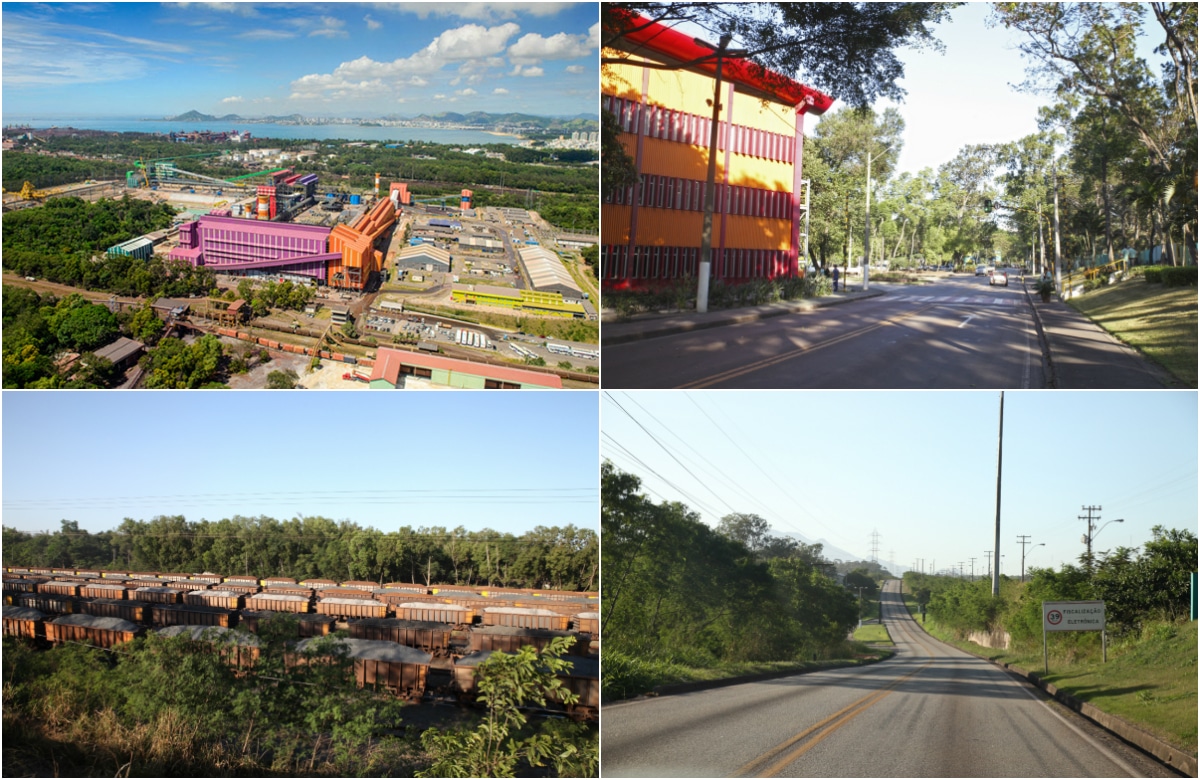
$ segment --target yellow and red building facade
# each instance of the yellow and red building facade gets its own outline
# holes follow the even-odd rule
[[[603,53],[602,106],[618,120],[621,143],[635,163],[640,183],[605,196],[602,207],[601,244],[601,281],[606,288],[655,287],[698,274],[716,66],[712,59],[690,65],[710,52],[684,33],[639,17],[628,17],[628,32]],[[804,116],[824,113],[834,100],[820,92],[744,59],[728,58],[722,61],[721,113],[718,129],[711,277],[729,283],[800,275],[803,220],[802,160]]]

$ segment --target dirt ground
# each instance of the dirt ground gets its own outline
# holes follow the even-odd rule
[[[355,371],[354,366],[331,360],[322,360],[320,368],[310,373],[308,369],[311,358],[307,356],[276,352],[272,352],[270,361],[265,364],[257,365],[247,373],[231,376],[228,385],[231,389],[265,389],[267,385],[267,377],[273,371],[285,371],[289,369],[295,372],[299,378],[298,386],[310,389],[337,389],[341,390],[368,389],[368,383],[343,379],[343,374]],[[221,340],[227,351],[239,354],[248,344],[234,339],[222,338]]]

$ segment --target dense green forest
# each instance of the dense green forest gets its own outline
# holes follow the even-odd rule
[[[5,565],[104,568],[122,567],[138,571],[201,572],[306,578],[478,586],[488,585],[576,590],[595,590],[598,574],[598,541],[594,531],[574,527],[538,527],[519,536],[493,531],[404,526],[387,533],[344,520],[340,522],[318,516],[280,520],[263,516],[192,522],[181,516],[159,516],[147,521],[127,518],[114,530],[92,534],[79,528],[77,522],[64,520],[58,532],[29,534],[4,526],[2,534]]]
[[[604,577],[601,595],[602,632],[605,640],[605,691],[616,691],[625,685],[636,685],[636,668],[646,663],[679,663],[702,668],[740,661],[802,661],[846,656],[846,639],[858,618],[857,598],[835,580],[833,565],[822,557],[821,547],[767,535],[767,523],[754,515],[729,515],[714,529],[701,522],[698,515],[679,503],[656,504],[639,492],[640,480],[606,463],[602,467],[602,520]]]
[[[1192,531],[1154,527],[1152,539],[1142,545],[1141,552],[1124,546],[1089,559],[1083,555],[1078,565],[1066,564],[1056,569],[1032,569],[1025,584],[1012,577],[1002,577],[1000,596],[992,597],[990,579],[967,580],[908,571],[904,576],[905,586],[920,604],[927,604],[928,613],[963,638],[975,631],[1006,631],[1019,648],[1040,647],[1042,632],[1041,602],[1045,600],[1104,600],[1109,633],[1118,637],[1127,633],[1136,634],[1147,621],[1176,621],[1189,616],[1189,573],[1195,569],[1197,557],[1197,537]],[[1098,644],[1098,637],[1073,632],[1064,642]]]
[[[7,213],[4,217],[3,244],[3,267],[18,274],[88,289],[110,292],[124,296],[153,296],[186,297],[190,294],[206,294],[216,285],[211,271],[159,258],[140,260],[127,256],[105,256],[108,248],[143,234],[169,227],[176,213],[170,206],[126,197],[89,203],[78,198],[52,198],[44,206]]]

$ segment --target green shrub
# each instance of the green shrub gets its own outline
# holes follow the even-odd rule
[[[1197,286],[1197,267],[1193,266],[1186,266],[1184,267],[1173,267],[1163,268],[1160,272],[1160,277],[1164,287]]]
[[[1161,283],[1162,279],[1161,272],[1163,267],[1157,266],[1150,266],[1145,268],[1143,273],[1146,283]]]

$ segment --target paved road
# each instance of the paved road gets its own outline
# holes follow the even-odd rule
[[[990,287],[984,277],[954,276],[926,286],[873,285],[889,291],[887,295],[844,305],[712,329],[604,347],[604,385],[611,388],[898,388],[1040,388],[1045,385],[1039,344],[1031,310],[1018,282],[1009,287]]]
[[[995,666],[932,640],[913,622],[899,600],[898,581],[890,581],[883,595],[884,617],[898,650],[896,658],[870,667],[825,672],[606,706],[602,711],[602,774],[606,777],[629,776],[934,777],[1014,776],[1041,777],[1175,776],[1072,713],[1045,699],[1040,692]]]

